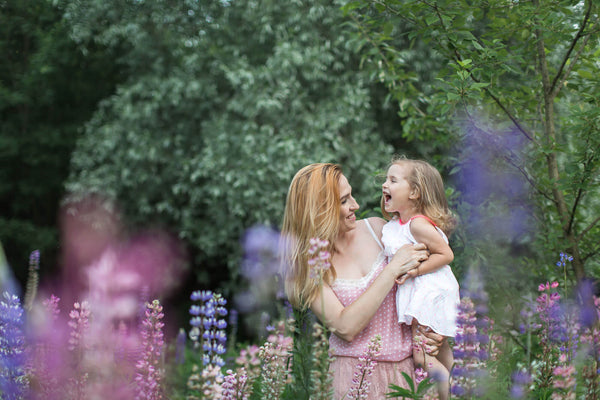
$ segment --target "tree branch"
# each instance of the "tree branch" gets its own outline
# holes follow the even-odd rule
[[[517,119],[504,105],[497,96],[494,95],[488,88],[484,88],[484,90],[493,100],[507,116],[513,123],[516,127],[527,139],[535,144],[537,144],[532,134],[531,134],[523,127],[521,125]],[[444,31],[448,34],[448,30],[444,23],[441,13],[437,4],[430,4],[423,0],[421,1],[434,9],[440,23]],[[453,46],[453,49],[448,49],[453,51],[456,61],[462,61],[463,58],[459,52],[456,46]],[[467,69],[471,78],[474,82],[478,83],[481,81],[472,73],[473,69]]]
[[[599,216],[586,227],[577,237],[577,241],[580,241],[599,221],[600,223],[600,216]]]
[[[600,250],[600,244],[598,247],[597,245],[595,249],[591,251],[583,257],[583,260],[587,261],[589,259],[597,255]]]
[[[549,88],[549,92],[552,98],[556,97],[573,68],[578,58],[584,49],[590,36],[588,34],[587,36],[577,52],[573,60],[568,67],[564,75],[562,73],[565,66],[570,57],[570,56],[578,42],[581,38],[589,20],[592,8],[592,2],[589,0],[587,10],[579,30],[570,45],[569,49],[565,55],[552,83]],[[556,83],[560,80],[560,84]]]

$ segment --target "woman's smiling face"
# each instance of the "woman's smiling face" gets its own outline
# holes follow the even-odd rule
[[[340,233],[354,229],[356,226],[356,218],[355,211],[359,209],[359,205],[352,196],[352,188],[344,175],[341,175],[339,181],[340,203],[341,203],[340,210]]]

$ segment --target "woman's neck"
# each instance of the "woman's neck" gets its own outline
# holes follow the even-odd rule
[[[357,228],[344,232],[340,232],[334,244],[336,253],[340,253],[341,254],[346,253],[347,249],[352,248],[354,240],[356,236]]]

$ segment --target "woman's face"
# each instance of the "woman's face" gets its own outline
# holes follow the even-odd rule
[[[350,231],[356,227],[356,218],[355,211],[359,209],[359,205],[352,196],[352,188],[348,182],[347,178],[343,175],[340,176],[339,183],[340,199],[341,203],[340,210],[340,232]]]

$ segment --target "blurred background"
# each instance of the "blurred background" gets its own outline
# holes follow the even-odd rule
[[[460,227],[450,240],[456,256],[453,268],[460,282],[470,267],[481,270],[492,300],[533,287],[541,280],[560,279],[571,284],[599,277],[598,124],[598,32],[584,33],[581,40],[573,41],[589,3],[575,2],[563,10],[548,7],[549,22],[562,21],[561,30],[547,33],[548,59],[542,61],[535,47],[540,38],[516,16],[496,8],[449,9],[445,25],[427,17],[417,6],[375,7],[367,2],[327,1],[194,1],[1,0],[0,11],[0,241],[15,279],[25,286],[30,251],[41,251],[40,280],[56,287],[85,285],[79,271],[98,259],[108,247],[118,247],[124,259],[170,267],[143,271],[171,305],[186,303],[192,290],[211,289],[231,300],[261,286],[255,274],[272,280],[276,269],[252,270],[247,250],[255,237],[268,244],[280,225],[288,186],[297,169],[314,162],[339,162],[352,185],[363,216],[379,216],[380,177],[394,153],[425,159],[437,167],[445,178],[449,200],[460,219]],[[565,89],[553,99],[557,110],[544,109],[543,61]],[[560,251],[574,256],[573,265],[555,265]],[[573,64],[567,83],[562,60]],[[598,9],[590,3],[591,19],[597,18]],[[546,116],[556,123],[551,133]],[[77,300],[77,289],[66,298]]]

